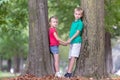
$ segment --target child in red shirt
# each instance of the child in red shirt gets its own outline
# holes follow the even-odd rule
[[[58,24],[58,18],[54,16],[52,16],[49,21],[50,26],[49,31],[49,36],[50,46],[50,50],[52,53],[54,57],[54,65],[56,73],[55,74],[56,77],[61,77],[61,75],[59,71],[59,46],[60,44],[65,46],[66,44],[67,46],[67,42],[64,41],[59,38],[57,32],[56,28]]]

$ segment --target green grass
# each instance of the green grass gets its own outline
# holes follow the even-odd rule
[[[59,48],[60,60],[68,61],[68,58],[69,46],[60,46]]]
[[[16,75],[9,72],[1,72],[0,70],[0,78],[13,77],[18,76],[18,74],[16,74]]]
[[[111,78],[120,78],[120,76],[119,76],[115,74],[109,74]]]

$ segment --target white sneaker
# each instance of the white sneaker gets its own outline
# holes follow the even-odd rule
[[[62,77],[62,76],[60,72],[56,72],[55,75],[55,77]]]

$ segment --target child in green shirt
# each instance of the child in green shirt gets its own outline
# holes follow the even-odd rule
[[[74,9],[74,15],[75,19],[72,23],[71,25],[69,38],[67,42],[69,44],[70,43],[69,58],[69,63],[67,73],[63,76],[68,77],[70,78],[72,75],[72,70],[75,62],[78,57],[79,57],[81,45],[82,39],[81,34],[83,27],[83,23],[81,19],[83,16],[83,10],[79,7],[78,7]]]

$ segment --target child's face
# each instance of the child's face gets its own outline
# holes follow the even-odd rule
[[[80,19],[82,16],[83,11],[76,11],[78,10],[74,11],[74,15],[75,19],[76,20]]]
[[[50,22],[50,26],[55,27],[57,27],[58,24],[58,20],[54,18],[52,18]]]

